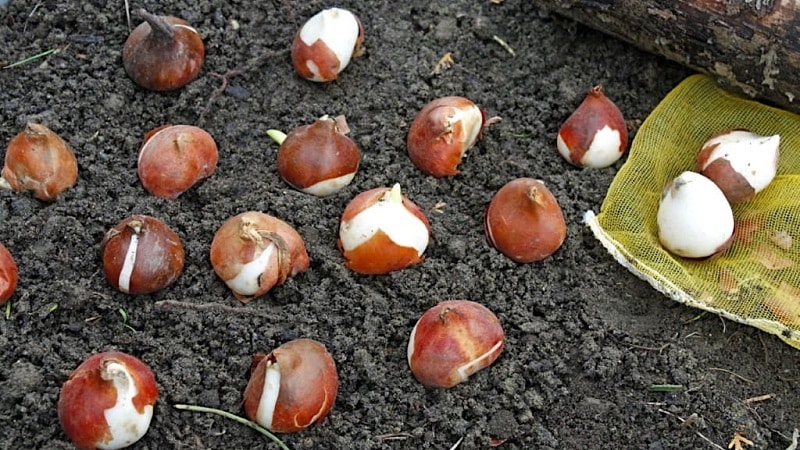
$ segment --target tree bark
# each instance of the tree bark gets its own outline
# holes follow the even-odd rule
[[[698,71],[714,76],[723,87],[754,97],[795,112],[800,112],[800,15],[799,0],[538,0],[541,5],[554,12],[631,43],[647,51],[658,54]]]

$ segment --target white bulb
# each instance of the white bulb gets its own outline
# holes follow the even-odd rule
[[[734,231],[734,219],[730,205],[722,192],[716,184],[702,175],[687,171],[675,178],[664,190],[662,194],[657,215],[658,233],[659,240],[666,249],[679,256],[691,258],[703,258],[713,255],[723,249],[728,243]]]

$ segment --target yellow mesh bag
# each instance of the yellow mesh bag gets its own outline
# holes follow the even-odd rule
[[[719,88],[713,80],[703,75],[695,75],[688,78],[667,95],[643,123],[632,143],[628,159],[614,179],[598,214],[588,211],[584,219],[595,236],[622,265],[672,299],[775,334],[794,347],[800,348],[800,244],[797,240],[800,229],[800,116],[733,95]],[[673,256],[659,244],[656,219],[661,192],[668,182],[685,170],[694,170],[699,149],[707,139],[718,132],[732,128],[744,128],[762,135],[779,134],[781,138],[778,174],[769,186],[749,201],[733,207],[736,229],[732,246],[719,257],[705,261],[695,261]]]

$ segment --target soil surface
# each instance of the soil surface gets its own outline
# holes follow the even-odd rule
[[[586,209],[598,210],[610,183],[624,160],[604,170],[581,170],[568,165],[554,150],[557,131],[591,86],[601,83],[629,120],[642,120],[690,71],[540,9],[535,2],[519,0],[340,1],[364,23],[367,49],[334,83],[317,85],[294,74],[288,51],[294,33],[307,18],[331,4],[320,1],[132,1],[130,6],[185,18],[203,34],[208,56],[200,77],[184,89],[167,93],[148,92],[134,85],[122,68],[121,49],[129,31],[123,1],[43,2],[15,0],[0,9],[0,63],[8,64],[50,49],[58,52],[0,72],[0,142],[7,142],[30,121],[44,123],[68,141],[79,159],[79,183],[51,204],[21,193],[0,192],[0,240],[13,252],[21,273],[8,318],[0,318],[0,449],[73,449],[58,422],[56,406],[61,385],[84,359],[99,351],[120,350],[142,358],[156,373],[160,394],[151,428],[135,449],[272,449],[276,445],[250,429],[219,416],[175,410],[175,403],[200,404],[242,415],[242,393],[248,379],[251,356],[298,337],[317,338],[334,354],[342,386],[328,418],[301,433],[281,435],[292,449],[453,449],[482,449],[679,449],[726,448],[736,433],[753,442],[743,449],[787,449],[800,422],[796,391],[800,385],[800,353],[772,335],[679,305],[659,294],[613,261],[580,221]],[[427,389],[415,381],[406,364],[406,345],[418,316],[443,299],[477,300],[498,314],[506,334],[506,348],[496,363],[452,389]],[[433,237],[422,264],[384,276],[360,276],[347,269],[336,246],[338,219],[349,200],[361,191],[398,182],[428,215]],[[212,270],[208,254],[214,232],[228,217],[249,210],[261,210],[288,221],[304,236],[312,262],[309,270],[246,306],[237,301]],[[521,175],[543,179],[559,200],[568,222],[568,239],[557,253],[541,263],[518,265],[489,247],[483,237],[482,214],[494,191]],[[276,145],[264,134],[269,127],[290,131],[325,114],[345,114],[362,154],[361,168],[350,187],[328,198],[312,197],[289,188],[275,173]],[[98,247],[107,229],[134,212],[164,219],[180,236],[186,248],[186,267],[175,284],[152,295],[132,296],[116,292],[103,277]],[[426,176],[412,165],[405,150],[405,134],[414,115],[428,100],[462,94],[502,119],[466,157],[457,176],[441,179]],[[137,152],[145,132],[166,123],[194,124],[211,132],[220,148],[219,168],[209,180],[174,200],[157,199],[142,188],[136,173]],[[453,67],[431,74],[438,60],[451,52]],[[680,385],[673,393],[652,390],[662,385]]]

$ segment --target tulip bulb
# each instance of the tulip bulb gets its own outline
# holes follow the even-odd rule
[[[415,117],[409,129],[407,140],[407,149],[412,162],[425,173],[437,177],[451,176],[459,173],[457,168],[467,150],[471,148],[482,136],[484,129],[500,119],[496,117],[487,120],[484,111],[469,99],[452,96],[437,99],[424,106]]]
[[[722,192],[714,182],[699,173],[685,171],[669,183],[662,193],[657,215],[658,239],[665,248],[676,255],[688,258],[706,258],[723,252],[732,242],[734,227],[734,218],[730,205]]]
[[[487,308],[475,302],[464,300],[443,301],[425,312],[420,318],[411,332],[407,353],[409,366],[416,379],[424,385],[429,387],[448,388],[465,381],[469,376],[493,363],[500,355],[504,346],[504,332],[497,317]]]
[[[731,204],[741,203],[750,199],[757,193],[764,189],[776,176],[778,163],[780,135],[763,136],[744,130],[730,130],[715,135],[703,144],[698,155],[697,170],[717,184]]]
[[[169,286],[177,279],[183,270],[184,260],[184,248],[179,236],[163,222],[150,216],[134,215],[123,220],[108,231],[101,244],[101,250],[104,274],[109,283],[123,293],[136,294],[149,294]]]
[[[73,152],[64,140],[44,125],[28,123],[25,129],[14,137],[9,143],[5,158],[5,163],[0,180],[0,188],[11,189],[15,191],[31,191],[36,198],[46,201],[53,201],[58,195],[71,187],[77,182],[78,172],[77,160]]]
[[[355,142],[345,135],[350,131],[343,115],[334,119],[324,116],[310,125],[298,127],[287,136],[278,138],[280,145],[277,156],[277,166],[280,177],[294,188],[306,193],[318,196],[326,196],[338,192],[352,181],[360,165],[360,152]],[[271,137],[277,135],[272,129]]]
[[[195,79],[199,74],[205,59],[204,45],[198,32],[185,21],[177,17],[152,15],[143,9],[138,12],[146,20],[131,32],[124,45],[122,57],[125,70],[134,82],[146,89],[157,91],[166,91],[181,88]]]
[[[429,242],[430,226],[427,218],[419,207],[401,193],[399,184],[395,184],[392,188],[377,188],[359,194],[348,204],[341,217],[338,244],[346,260],[347,267],[361,274],[383,274],[398,270],[420,262]]]
[[[260,353],[254,356],[252,366],[252,374],[244,392],[244,407],[247,417],[273,432],[292,432],[299,431],[325,418],[332,408],[338,392],[338,377],[334,360],[323,344],[310,339],[298,339],[283,344],[267,355]]]
[[[565,160],[576,166],[596,168],[605,168],[615,163],[623,154],[627,147],[628,139],[627,127],[622,114],[618,107],[602,92],[602,86],[598,85],[591,89],[581,104],[564,123],[560,129],[557,139],[557,147],[560,154]]]
[[[63,429],[78,449],[84,450],[107,449],[112,450],[128,447],[142,438],[149,428],[158,391],[154,375],[148,366],[139,359],[121,352],[106,352],[93,355],[82,363],[62,386],[58,402],[58,415]]]
[[[529,178],[519,178],[504,185],[493,197],[485,212],[484,221],[485,234],[488,242],[499,251],[518,263],[528,263],[544,259],[560,248],[566,237],[567,232],[566,223],[561,209],[555,197],[542,181]]]
[[[188,125],[168,125],[153,130],[147,134],[140,150],[137,165],[138,175],[145,189],[152,194],[160,197],[174,199],[197,183],[212,175],[218,164],[218,148],[211,135],[201,128]]]
[[[291,50],[291,59],[296,72],[302,77],[311,81],[326,82],[335,80],[350,62],[351,58],[361,56],[364,37],[364,30],[359,20],[354,14],[347,10],[339,8],[331,8],[322,11],[311,18],[301,27],[294,38]]]
[[[277,218],[257,211],[249,211],[230,218],[218,229],[211,243],[210,257],[212,265],[216,273],[228,286],[236,298],[244,303],[265,294],[275,286],[283,284],[288,278],[307,270],[309,266],[309,259],[303,239],[292,226]]]
[[[13,257],[6,247],[0,242],[0,305],[4,305],[13,294],[16,288],[18,280],[18,268]]]

